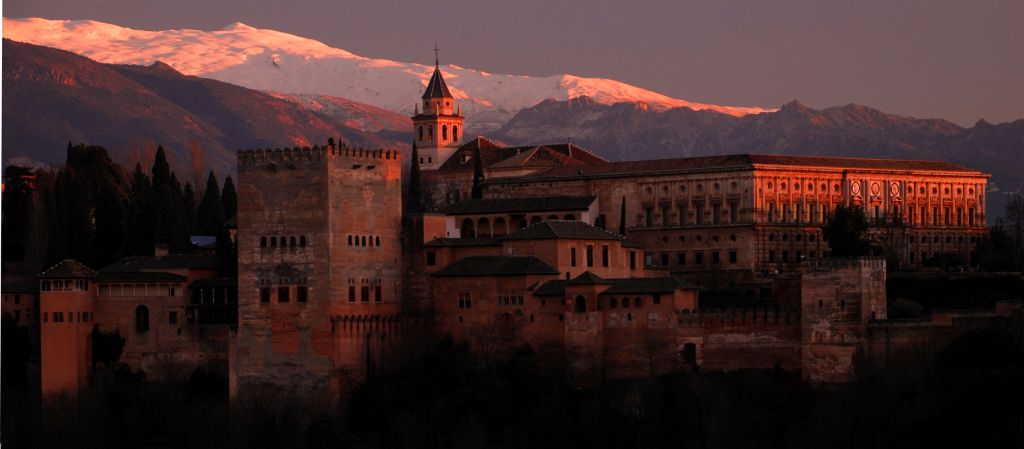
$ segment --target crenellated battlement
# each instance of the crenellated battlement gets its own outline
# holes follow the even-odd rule
[[[238,168],[258,166],[301,163],[306,164],[316,164],[337,158],[353,158],[382,161],[392,160],[400,161],[401,155],[397,150],[369,149],[349,147],[343,143],[339,145],[335,145],[332,138],[325,146],[282,148],[246,149],[237,151]]]
[[[800,314],[799,310],[791,308],[763,307],[752,308],[706,309],[688,313],[677,314],[677,324],[683,326],[711,326],[748,325],[752,324],[765,325],[788,325],[800,323]]]
[[[846,269],[880,269],[885,270],[885,259],[882,257],[846,257],[842,258],[833,258],[819,259],[805,262],[802,264],[805,273],[824,272]]]

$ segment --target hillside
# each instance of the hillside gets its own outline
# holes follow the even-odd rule
[[[203,148],[207,166],[221,172],[234,171],[236,149],[292,145],[313,145],[333,136],[361,146],[399,148],[406,147],[407,137],[391,132],[376,133],[363,131],[348,125],[354,119],[315,111],[269,94],[213,80],[184,75],[163,63],[141,66],[103,64],[69,52],[3,39],[3,135],[4,163],[58,164],[63,161],[68,141],[106,146],[115,160],[131,163],[144,157],[151,147],[160,144],[168,148],[170,162],[179,168],[188,165],[190,146]],[[362,118],[363,121],[395,121],[392,113],[379,118]]]

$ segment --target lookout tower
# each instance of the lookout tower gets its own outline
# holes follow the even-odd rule
[[[420,170],[436,170],[457,150],[462,143],[463,123],[464,118],[461,114],[461,110],[454,105],[454,98],[447,86],[439,68],[438,51],[435,45],[435,68],[422,97],[422,105],[416,106],[416,113],[412,118],[414,126],[414,135],[418,149],[419,159]]]

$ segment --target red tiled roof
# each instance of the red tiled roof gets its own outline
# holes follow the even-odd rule
[[[524,167],[556,167],[566,165],[608,164],[606,160],[574,144],[548,144],[510,147],[483,137],[478,137],[460,146],[438,170],[440,172],[474,171],[474,165],[472,158],[478,148],[482,159],[482,164],[485,169],[494,169]],[[463,155],[471,156],[463,163]]]

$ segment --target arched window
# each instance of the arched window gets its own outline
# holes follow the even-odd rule
[[[367,241],[366,236],[362,236],[361,241],[361,246],[367,246]]]
[[[418,138],[419,140],[423,140],[423,127],[421,124],[418,128]]]
[[[609,303],[609,308],[617,308],[617,299],[613,297],[614,298],[610,298]]]
[[[461,237],[465,238],[468,237],[475,237],[476,235],[473,220],[469,218],[465,218],[462,222],[461,227]]]
[[[550,220],[558,220],[558,216],[554,215],[549,215],[547,219]]]
[[[147,332],[149,329],[149,311],[147,306],[143,305],[138,305],[135,312],[136,320],[136,328],[137,332]]]
[[[587,313],[587,308],[586,299],[581,295],[577,295],[574,300],[574,309],[575,313]]]
[[[441,132],[442,130],[442,140],[447,140],[447,134],[448,136],[447,129],[447,125],[442,125]]]
[[[379,236],[375,237],[375,246],[379,246],[378,247],[381,245],[381,241]]]
[[[277,238],[276,236],[272,236],[270,240],[270,246],[273,248],[277,246]]]
[[[564,220],[574,220],[576,219],[574,215],[572,214],[567,214],[566,216],[565,214]]]
[[[289,246],[294,248],[296,246],[297,242],[296,238],[295,236],[291,236],[289,242]]]
[[[643,306],[643,302],[642,298],[637,297],[634,301],[634,307],[641,307]]]
[[[492,234],[490,222],[486,217],[480,219],[478,224],[477,231],[480,236],[491,236]]]
[[[430,125],[428,127],[428,137],[429,139],[433,139],[434,131],[433,132],[433,127],[434,126]]]
[[[306,247],[307,243],[306,238],[304,235],[299,237],[299,243],[300,247]]]
[[[530,221],[530,224],[531,226],[539,223],[543,221],[542,217],[538,216],[533,216]]]
[[[285,236],[281,236],[279,240],[280,245],[282,248],[287,246],[287,239]]]
[[[628,308],[629,306],[629,299],[627,296],[626,298],[622,298],[622,308]]]
[[[457,125],[453,125],[452,130],[452,139],[456,141],[459,139],[458,132],[458,127]]]
[[[351,235],[350,234],[347,238],[347,242],[349,246],[352,246],[353,244],[353,239]]]
[[[263,248],[267,247],[267,239],[265,236],[260,238],[260,247]]]
[[[492,236],[498,236],[503,235],[507,233],[507,227],[505,219],[501,217],[497,217],[493,224]]]

